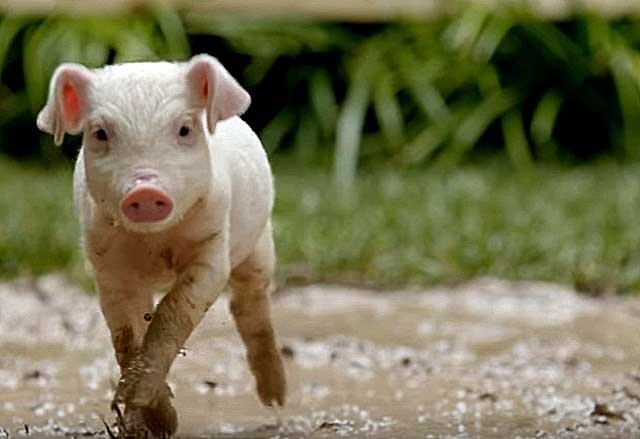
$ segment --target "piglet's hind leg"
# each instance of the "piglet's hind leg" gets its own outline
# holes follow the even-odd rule
[[[268,225],[253,254],[242,263],[232,270],[230,281],[233,293],[231,304],[231,312],[234,318],[237,328],[246,347],[249,366],[256,379],[257,392],[262,403],[268,406],[276,404],[281,406],[285,404],[286,388],[286,380],[282,360],[276,344],[275,336],[271,321],[269,293],[272,287],[272,280],[275,262],[275,254],[270,225]]]

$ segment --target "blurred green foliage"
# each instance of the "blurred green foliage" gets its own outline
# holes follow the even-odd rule
[[[333,166],[334,176],[343,187],[353,183],[358,165],[370,163],[409,167],[432,163],[450,167],[473,155],[497,150],[505,153],[517,169],[527,171],[535,161],[580,161],[606,154],[625,159],[640,159],[640,69],[637,49],[640,43],[640,21],[629,19],[608,20],[595,16],[578,16],[565,22],[549,22],[516,13],[495,13],[472,7],[459,15],[430,22],[410,22],[366,25],[319,22],[261,20],[178,13],[154,7],[120,18],[69,18],[54,16],[44,19],[0,18],[0,148],[13,155],[52,154],[53,149],[39,147],[50,140],[37,134],[33,120],[45,98],[48,79],[58,63],[71,60],[96,67],[105,63],[149,59],[184,59],[194,52],[209,52],[219,57],[251,92],[255,100],[246,117],[259,131],[269,151],[290,153],[303,163]],[[71,155],[79,143],[76,138],[65,146]]]

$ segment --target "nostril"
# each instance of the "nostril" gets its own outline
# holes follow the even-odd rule
[[[156,201],[156,203],[155,203],[157,207],[163,207],[167,204],[163,201]]]
[[[138,209],[140,208],[140,204],[137,202],[133,202],[131,205],[131,207],[135,208],[133,209]]]

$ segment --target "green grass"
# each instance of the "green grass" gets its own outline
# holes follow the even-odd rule
[[[361,173],[355,193],[346,203],[336,201],[349,197],[332,188],[330,175],[281,167],[277,169],[279,195],[275,213],[276,235],[282,268],[287,271],[291,264],[311,281],[343,281],[388,286],[408,286],[455,282],[479,276],[490,275],[513,279],[545,280],[573,284],[582,290],[595,294],[611,291],[634,291],[640,289],[640,185],[638,181],[640,165],[595,164],[577,168],[539,167],[526,177],[515,173],[509,165],[492,163],[481,166],[467,166],[449,171],[400,172],[389,170]]]
[[[389,169],[362,171],[353,193],[344,193],[333,186],[330,172],[298,167],[287,161],[278,161],[275,166],[278,195],[274,216],[281,282],[342,282],[399,287],[452,283],[479,276],[490,275],[513,279],[545,280],[571,284],[594,294],[610,291],[629,292],[640,290],[640,183],[640,165],[595,164],[572,168],[540,166],[527,176],[514,172],[508,164],[496,162],[465,166],[450,170],[396,171]],[[0,168],[0,276],[7,277],[61,270],[78,279],[82,279],[83,263],[78,251],[77,228],[71,205],[71,177],[69,169],[32,167],[2,159]]]
[[[61,270],[76,274],[82,265],[78,250],[77,229],[76,219],[73,213],[71,190],[71,170],[58,167],[50,169],[40,166],[26,165],[0,158],[0,277],[11,277],[30,274],[41,274],[54,270]]]

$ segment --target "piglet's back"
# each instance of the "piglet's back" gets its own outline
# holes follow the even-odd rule
[[[238,117],[234,117],[218,123],[211,142],[211,155],[212,165],[216,171],[214,175],[221,173],[228,179],[230,189],[231,209],[230,215],[232,264],[244,258],[253,249],[251,243],[255,243],[264,230],[272,209],[274,194],[272,176],[266,153],[258,137],[246,123]]]

